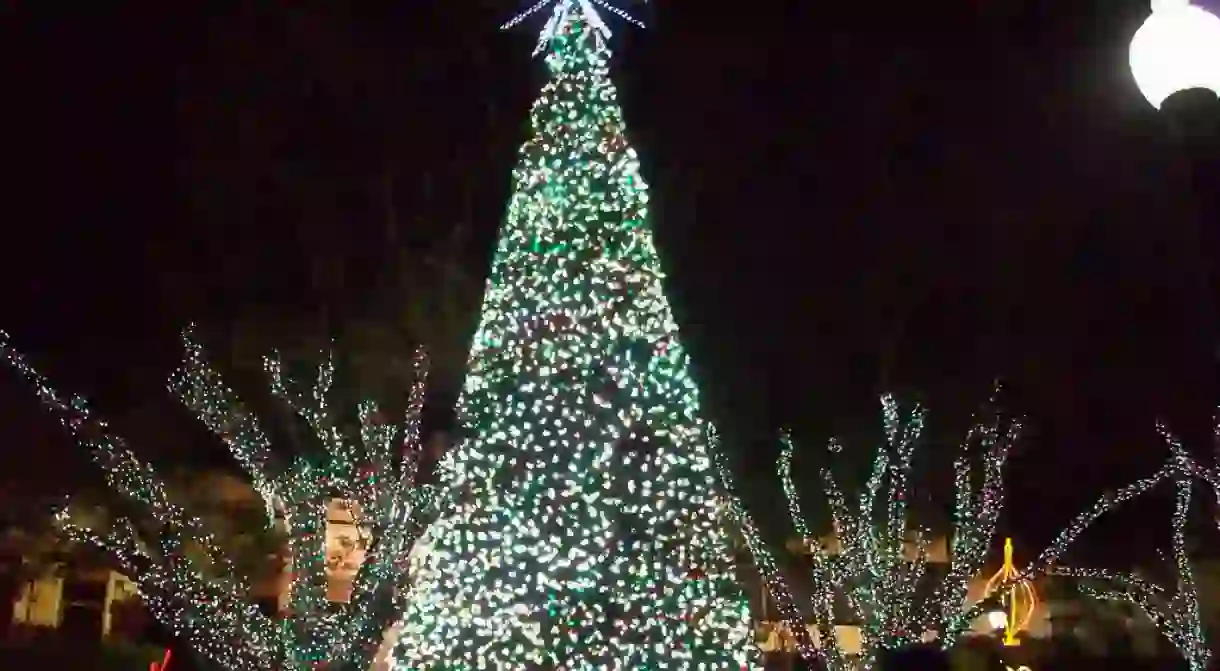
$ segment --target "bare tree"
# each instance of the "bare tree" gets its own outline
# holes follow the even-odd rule
[[[335,367],[329,356],[318,366],[316,383],[302,395],[285,376],[278,356],[265,359],[272,392],[301,418],[322,448],[318,457],[299,455],[287,462],[272,452],[269,436],[209,363],[191,328],[183,333],[184,363],[171,379],[170,391],[226,444],[264,501],[267,525],[282,525],[288,539],[291,609],[282,622],[261,613],[253,599],[251,581],[236,566],[199,518],[181,505],[155,471],[91,413],[88,403],[78,395],[65,400],[0,333],[0,356],[35,387],[35,392],[100,466],[111,489],[126,499],[125,509],[97,516],[66,506],[56,515],[61,528],[74,540],[91,543],[105,550],[125,573],[133,579],[152,615],[176,632],[198,654],[229,670],[368,669],[384,634],[399,616],[404,561],[433,511],[434,489],[414,485],[421,450],[420,422],[427,368],[423,350],[415,352],[415,374],[405,419],[391,422],[372,401],[358,404],[358,431],[344,431],[343,419],[327,405]],[[327,598],[326,526],[329,504],[335,498],[344,502],[362,533],[365,553],[355,577],[349,604],[333,604]]]
[[[1049,572],[1069,545],[1097,518],[1116,506],[1146,492],[1178,468],[1169,462],[1153,475],[1106,496],[1078,515],[1014,580],[997,586],[990,595],[967,604],[967,587],[978,576],[994,539],[1004,500],[1003,472],[1011,446],[1019,437],[1022,422],[1003,418],[993,397],[985,420],[977,421],[962,442],[955,464],[955,511],[952,531],[946,540],[948,571],[929,589],[931,532],[912,523],[911,511],[913,456],[921,439],[926,413],[917,406],[905,418],[893,396],[882,396],[884,440],[875,457],[870,477],[853,499],[846,496],[829,468],[822,470],[823,492],[833,525],[833,534],[819,538],[806,524],[800,495],[791,477],[792,441],[785,435],[778,468],[794,531],[802,538],[810,554],[811,603],[798,605],[743,504],[735,500],[731,508],[772,596],[796,638],[802,656],[837,671],[861,666],[872,669],[882,651],[911,646],[937,637],[947,649],[1011,585]],[[834,633],[842,607],[861,628],[859,661],[850,658],[839,646]],[[817,627],[820,646],[804,633],[806,617]],[[831,453],[842,451],[837,441],[831,441]],[[722,468],[722,476],[731,491],[728,474]]]
[[[1166,588],[1132,573],[1117,573],[1095,569],[1067,568],[1057,569],[1058,574],[1083,579],[1082,590],[1098,599],[1130,603],[1142,611],[1182,655],[1192,671],[1202,671],[1208,668],[1212,658],[1212,651],[1208,646],[1192,563],[1187,550],[1186,531],[1195,480],[1200,479],[1210,487],[1220,503],[1220,468],[1205,468],[1192,458],[1181,442],[1164,424],[1158,423],[1157,430],[1170,449],[1172,462],[1177,468],[1175,509],[1172,518],[1172,552],[1168,562],[1173,568],[1174,587]],[[1220,421],[1214,423],[1213,448],[1220,455]],[[1215,522],[1220,526],[1220,517],[1214,517]]]

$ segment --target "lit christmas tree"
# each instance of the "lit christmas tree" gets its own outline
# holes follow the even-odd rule
[[[231,671],[317,671],[367,671],[385,634],[401,615],[406,560],[433,509],[434,489],[414,484],[420,450],[419,419],[424,397],[425,361],[422,351],[416,354],[416,376],[404,422],[388,421],[372,401],[359,404],[359,438],[350,437],[326,403],[334,367],[329,359],[319,367],[316,385],[308,396],[296,395],[284,378],[278,358],[265,360],[273,393],[291,407],[316,435],[322,454],[284,464],[272,454],[268,436],[207,361],[201,346],[189,330],[184,334],[185,362],[170,382],[171,391],[227,445],[267,504],[267,525],[280,525],[288,539],[288,566],[291,571],[288,612],[272,618],[259,611],[250,578],[237,569],[203,522],[176,501],[162,479],[119,438],[112,435],[104,421],[94,418],[84,398],[63,399],[0,332],[0,357],[34,385],[38,398],[55,414],[103,470],[110,488],[127,501],[130,512],[102,521],[66,505],[57,515],[59,525],[73,540],[97,546],[112,557],[120,571],[134,580],[149,611],[202,658]],[[348,603],[334,603],[326,596],[332,561],[327,545],[328,510],[338,500],[358,531],[359,559]]]
[[[914,454],[921,437],[926,412],[917,407],[903,420],[897,402],[889,395],[882,398],[884,438],[865,486],[853,497],[846,496],[829,468],[822,471],[824,497],[834,528],[830,536],[816,534],[808,527],[791,471],[793,442],[785,435],[778,470],[793,526],[810,554],[810,602],[798,603],[744,505],[733,497],[732,514],[802,657],[834,671],[874,667],[881,653],[919,644],[934,637],[947,649],[1015,584],[1053,571],[1060,556],[1095,520],[1109,510],[1148,491],[1181,469],[1176,459],[1168,460],[1156,473],[1103,496],[1080,514],[1030,563],[979,600],[968,604],[966,591],[971,581],[980,576],[1004,505],[1003,473],[1010,448],[1019,436],[1021,422],[1004,420],[992,398],[988,419],[971,427],[955,461],[955,501],[953,525],[946,539],[947,570],[941,576],[928,571],[932,534],[912,523],[909,512]],[[834,627],[844,617],[860,626],[860,658],[854,659],[837,644]],[[815,625],[825,644],[821,646],[806,631],[807,622]],[[731,475],[721,467],[721,478],[731,488]],[[837,441],[831,441],[831,453],[842,451]]]
[[[609,70],[608,30],[588,0],[558,0],[541,42],[551,77],[531,113],[534,136],[522,148],[506,219],[495,254],[458,412],[468,435],[440,466],[452,504],[423,537],[430,551],[418,554],[397,658],[402,669],[752,669],[756,659],[746,599],[733,577],[729,536],[719,523],[718,486],[688,358],[662,289],[663,276],[646,218],[647,192],[636,153],[628,145]]]

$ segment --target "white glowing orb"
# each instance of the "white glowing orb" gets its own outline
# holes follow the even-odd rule
[[[1007,625],[1007,615],[1004,611],[996,610],[988,613],[987,619],[991,628],[997,630],[1005,628]]]
[[[1152,14],[1133,37],[1130,48],[1130,64],[1137,86],[1152,105],[1159,109],[1166,99],[1176,92],[1194,88],[1210,89],[1220,95],[1220,18],[1199,6],[1189,4],[1189,0],[1154,0]]]

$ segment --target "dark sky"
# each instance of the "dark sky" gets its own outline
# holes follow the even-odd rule
[[[710,405],[753,471],[769,470],[771,428],[786,422],[808,439],[807,465],[816,465],[825,435],[863,435],[876,426],[876,395],[883,387],[920,396],[932,406],[935,436],[953,436],[997,375],[1009,380],[1012,404],[1029,415],[1030,436],[1013,459],[1014,528],[1051,515],[1058,521],[1103,489],[1152,470],[1163,453],[1151,433],[1154,416],[1165,415],[1192,437],[1204,436],[1213,399],[1213,302],[1201,282],[1208,257],[1181,165],[1157,116],[1136,92],[1126,66],[1126,43],[1148,10],[1147,0],[1023,1],[948,0],[934,3],[669,3],[638,10],[653,26],[648,32],[619,27],[617,77],[633,139],[653,186],[655,226],[671,276],[671,297],[692,347]],[[104,410],[157,420],[178,411],[163,401],[162,381],[174,362],[177,328],[187,320],[305,313],[321,302],[352,310],[397,261],[401,245],[428,245],[462,226],[467,267],[481,274],[507,195],[509,172],[541,74],[530,29],[502,35],[495,27],[517,10],[513,2],[360,2],[361,13],[323,2],[122,3],[124,9],[54,10],[41,3],[5,3],[2,22],[14,29],[3,146],[10,168],[1,322],[63,385],[98,397]],[[43,441],[13,385],[0,385],[9,460]],[[312,270],[337,262],[350,269],[338,291],[308,289]],[[384,207],[387,182],[410,239],[386,244]]]

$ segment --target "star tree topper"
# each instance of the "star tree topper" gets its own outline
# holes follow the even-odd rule
[[[528,18],[540,12],[550,5],[553,9],[552,14],[541,33],[533,55],[537,56],[544,51],[570,13],[577,11],[582,13],[594,29],[599,40],[606,41],[611,35],[611,31],[597,10],[598,6],[643,29],[644,24],[613,3],[616,0],[538,0],[537,2],[501,26],[501,30],[509,30],[519,25]]]

